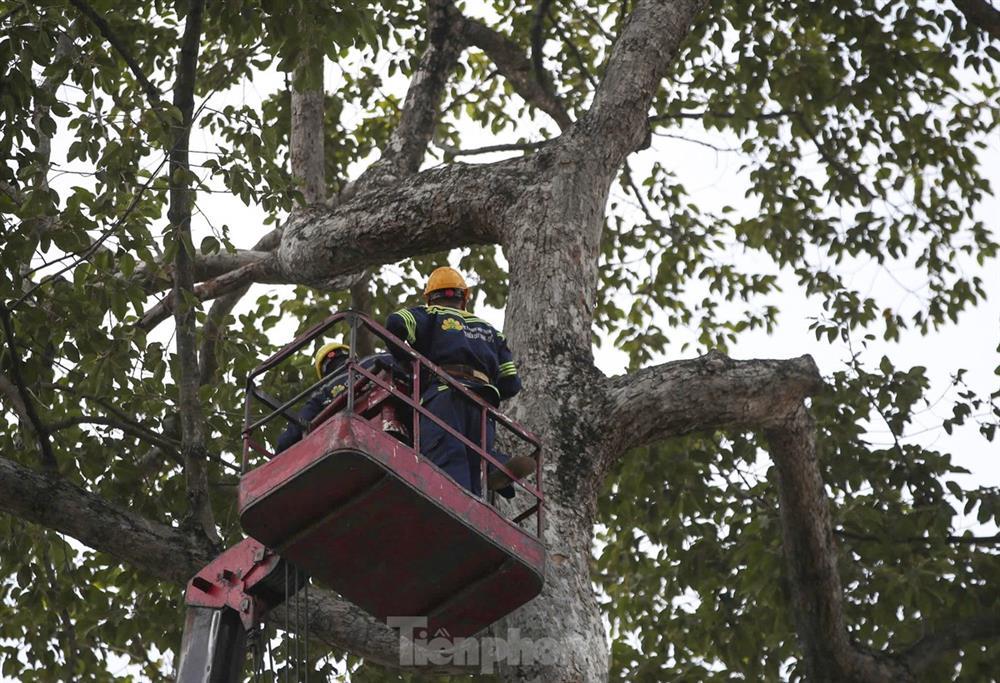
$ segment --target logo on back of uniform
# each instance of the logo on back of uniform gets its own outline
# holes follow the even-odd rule
[[[441,328],[442,330],[447,331],[451,330],[460,331],[464,329],[463,324],[459,320],[452,318],[446,318],[442,321]]]

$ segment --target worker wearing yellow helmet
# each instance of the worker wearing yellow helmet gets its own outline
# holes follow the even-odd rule
[[[320,347],[314,355],[313,364],[317,379],[326,379],[309,397],[305,404],[296,412],[300,423],[308,425],[326,406],[347,389],[348,376],[344,368],[350,356],[350,345],[338,342],[330,342]],[[302,427],[293,420],[278,438],[276,452],[281,452],[300,440],[303,435]],[[357,362],[368,370],[373,370],[380,362],[391,366],[391,357],[387,354],[379,354],[359,359]]]
[[[469,288],[461,274],[451,267],[439,267],[431,273],[424,291],[425,305],[402,309],[390,315],[386,323],[387,329],[494,406],[518,393],[521,388],[520,378],[504,335],[489,323],[468,311]],[[445,471],[460,484],[476,495],[481,495],[479,456],[432,420],[423,418],[420,425],[420,452]],[[480,440],[480,409],[460,393],[428,377],[423,380],[422,406],[474,443]],[[519,477],[533,471],[534,461],[528,457],[512,458],[505,464]],[[489,486],[505,495],[513,495],[509,479],[494,469],[490,477]],[[487,451],[505,461],[507,456],[493,451],[494,424],[489,420],[487,427]],[[405,354],[397,352],[399,361],[405,360]]]
[[[345,344],[337,342],[331,342],[322,346],[315,355],[314,360],[314,366],[317,378],[320,379],[334,372],[338,369],[343,366],[350,353],[350,347]]]

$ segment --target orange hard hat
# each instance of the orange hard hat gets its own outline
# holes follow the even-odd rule
[[[451,289],[461,290],[463,298],[468,290],[468,286],[460,273],[456,270],[447,266],[443,266],[436,269],[431,273],[424,291],[424,296],[427,297],[432,293],[440,290]]]

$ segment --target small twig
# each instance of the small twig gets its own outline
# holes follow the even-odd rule
[[[20,396],[26,414],[36,434],[41,451],[43,468],[53,472],[57,471],[57,462],[51,447],[51,436],[48,430],[36,412],[32,397],[25,384],[20,372],[20,360],[9,311],[6,305],[0,304],[0,316],[10,354],[10,374]]]
[[[54,432],[71,427],[87,424],[100,425],[118,429],[137,438],[166,450],[180,451],[180,443],[158,436],[140,425],[127,420],[123,420],[113,417],[98,415],[82,415],[70,417],[54,422],[50,426],[50,430]]]
[[[600,86],[587,67],[582,55],[577,48],[574,42],[566,35],[558,21],[554,21],[555,28],[564,45],[568,48],[577,63],[578,67],[585,78],[595,91]]]
[[[864,184],[859,176],[848,169],[827,147],[826,143],[801,112],[796,111],[794,115],[816,147],[818,152],[825,162],[834,168],[839,175],[852,181],[858,191],[864,195],[863,199],[870,201],[876,197],[875,193]]]
[[[699,145],[713,150],[719,153],[727,153],[738,152],[739,148],[729,147],[721,147],[705,141],[677,134],[669,133],[653,133],[658,137],[668,138]]]
[[[681,112],[674,114],[662,114],[648,118],[651,124],[666,121],[674,120],[695,119],[699,120],[707,117],[723,119],[737,119],[757,121],[763,121],[783,118],[799,114],[798,110],[790,109],[785,109],[773,112],[764,112],[757,114],[750,115],[738,114],[734,112],[726,112],[706,111],[694,112]]]
[[[641,192],[635,183],[631,173],[631,169],[626,161],[623,170],[626,180],[630,188],[638,201],[641,208],[651,225],[659,225],[662,223],[653,216]]]
[[[143,88],[154,110],[161,104],[160,92],[148,79],[127,47],[112,30],[104,18],[100,15],[83,0],[70,0],[70,4],[75,7],[93,23],[104,37],[121,56]]]

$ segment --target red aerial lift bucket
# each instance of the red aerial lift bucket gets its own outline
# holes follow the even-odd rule
[[[240,482],[239,505],[241,523],[244,531],[375,617],[426,617],[429,635],[471,636],[536,596],[542,590],[545,555],[541,540],[484,500],[467,491],[411,447],[381,429],[381,422],[348,409],[321,420],[306,437],[264,464],[246,472]],[[358,315],[363,323],[385,330]],[[418,412],[420,405],[407,401]]]

